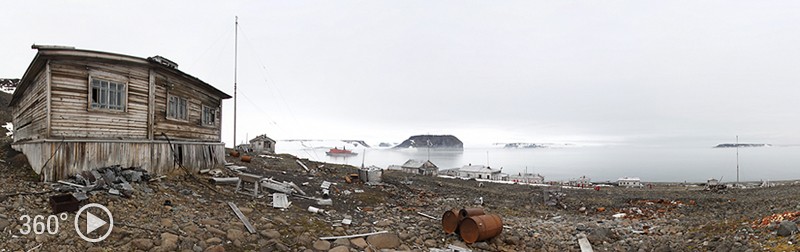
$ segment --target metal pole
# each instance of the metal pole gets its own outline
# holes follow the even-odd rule
[[[234,75],[234,114],[233,119],[234,117],[233,128],[233,148],[236,149],[236,143],[237,115],[237,87],[238,59],[238,15],[235,18],[235,52]]]
[[[740,181],[739,178],[739,147],[738,134],[736,137],[736,165],[737,179],[737,183],[738,185]]]

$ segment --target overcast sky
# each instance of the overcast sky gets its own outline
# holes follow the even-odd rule
[[[237,142],[264,132],[276,139],[357,139],[398,142],[414,134],[455,134],[468,146],[497,142],[576,142],[621,144],[655,142],[690,142],[708,145],[733,141],[738,134],[743,141],[782,144],[800,144],[800,9],[799,1],[405,1],[157,1],[5,1],[0,4],[3,14],[0,24],[0,78],[20,78],[36,52],[30,44],[58,44],[143,57],[162,55],[178,63],[179,69],[197,77],[232,95],[234,70],[234,16],[239,16],[239,109]],[[229,144],[232,140],[233,99],[223,102],[223,140]]]

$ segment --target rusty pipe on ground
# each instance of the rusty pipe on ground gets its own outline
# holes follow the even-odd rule
[[[500,234],[503,230],[503,226],[501,216],[492,214],[490,215],[482,215],[469,217],[463,220],[459,226],[459,230],[462,240],[469,244],[490,239]]]

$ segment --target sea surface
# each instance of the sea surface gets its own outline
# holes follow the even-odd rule
[[[488,165],[494,168],[502,168],[503,173],[514,174],[526,172],[542,174],[547,181],[560,181],[586,176],[595,181],[614,181],[624,176],[641,178],[643,182],[704,182],[710,178],[720,179],[724,182],[736,181],[737,159],[736,148],[715,148],[703,146],[685,147],[641,146],[599,146],[517,149],[491,148],[466,148],[462,151],[414,149],[381,149],[373,148],[353,149],[360,154],[350,157],[330,157],[325,154],[326,148],[281,148],[279,143],[277,153],[287,153],[317,161],[361,166],[362,162],[367,166],[373,165],[385,168],[391,165],[399,165],[410,159],[429,159],[441,169],[455,168],[470,164]],[[800,146],[772,146],[739,148],[739,180],[744,181],[771,181],[800,179]]]

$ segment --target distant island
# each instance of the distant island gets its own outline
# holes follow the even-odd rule
[[[525,143],[519,142],[517,143],[496,143],[493,145],[503,145],[503,148],[513,149],[522,148],[542,148],[561,147],[565,147],[572,146],[572,144],[566,144],[544,143]]]
[[[397,143],[392,143],[382,142],[380,143],[379,143],[378,147],[391,147],[397,145]]]
[[[727,148],[746,147],[768,147],[772,145],[770,144],[757,144],[741,143],[735,144],[737,143],[722,143],[724,144],[719,144],[714,147],[715,148]]]
[[[463,142],[456,137],[452,135],[416,135],[410,137],[406,140],[394,147],[395,149],[402,148],[428,148],[451,149],[463,149]]]

